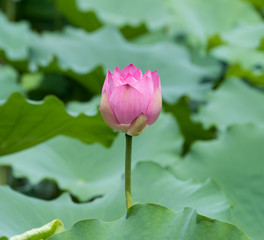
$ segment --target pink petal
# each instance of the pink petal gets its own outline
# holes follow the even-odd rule
[[[114,89],[115,88],[119,86],[124,85],[125,83],[123,79],[124,79],[121,75],[121,78],[119,73],[118,73],[111,75],[111,78],[109,78],[109,91],[111,94]]]
[[[130,86],[134,86],[137,82],[137,81],[133,76],[131,73],[127,73],[129,74],[126,76],[125,82],[124,80],[125,84],[129,84]]]
[[[147,78],[152,78],[152,74],[150,70],[149,70],[142,76],[146,78],[149,77]]]
[[[124,77],[124,75],[122,71],[117,67],[115,67],[114,71],[114,75],[118,77]]]
[[[146,112],[145,116],[146,115],[148,121],[148,125],[150,125],[154,123],[158,118],[160,114],[162,106],[162,98],[161,93],[159,89],[156,89],[156,90],[151,99],[147,108]]]
[[[151,73],[153,81],[154,89],[159,89],[161,92],[161,88],[160,79],[158,73],[158,71],[155,71]]]
[[[125,67],[122,71],[123,74],[126,75],[129,73],[133,74],[137,69],[133,64],[129,64],[129,65]]]
[[[104,80],[104,84],[102,90],[102,95],[105,91],[108,92],[109,92],[109,82],[111,82],[112,75],[110,71],[108,71],[106,77],[105,82]]]
[[[138,91],[133,87],[127,84],[116,88],[113,91],[110,98],[110,103],[117,118],[121,124],[131,124],[140,114],[145,112],[146,108],[146,104],[145,97]]]
[[[135,84],[132,86],[134,87],[145,96],[147,102],[149,102],[150,99],[154,92],[154,87],[151,72],[149,69],[143,76],[141,80],[140,80]]]
[[[103,119],[111,128],[115,129],[119,129],[118,127],[119,123],[113,111],[111,106],[110,105],[106,92],[104,92],[101,97],[101,100],[99,109]]]
[[[136,80],[140,80],[142,77],[142,73],[139,67],[133,74],[133,76]]]

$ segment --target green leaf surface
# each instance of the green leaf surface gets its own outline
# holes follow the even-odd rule
[[[28,55],[28,50],[30,39],[29,31],[29,27],[27,23],[25,22],[15,23],[17,24],[13,23],[8,22],[8,21],[1,11],[0,12],[0,37],[1,35],[0,42],[0,49],[5,51],[6,56],[11,59],[17,60],[21,60],[25,59]]]
[[[96,218],[106,221],[112,221],[118,219],[126,213],[124,194],[124,180],[120,180],[117,187],[110,193],[101,198],[97,199],[92,202],[80,204],[74,204],[70,199],[68,195],[64,194],[57,199],[52,201],[45,201],[28,197],[20,194],[7,187],[0,187],[1,202],[0,209],[0,220],[1,224],[0,237],[5,236],[9,237],[13,235],[19,234],[33,228],[39,227],[55,218],[59,219],[64,223],[66,230],[74,223],[79,220],[86,218]],[[133,199],[134,203],[150,202],[154,203],[163,204],[167,207],[180,211],[185,207],[193,207],[197,209],[199,213],[210,217],[228,221],[230,217],[230,205],[216,184],[208,180],[201,184],[190,181],[182,181],[177,179],[166,170],[157,164],[149,162],[138,163],[132,173],[132,183]],[[10,229],[11,224],[16,227]]]
[[[197,140],[209,140],[215,138],[215,132],[213,128],[209,129],[204,129],[201,123],[194,122],[191,118],[190,101],[187,97],[182,97],[177,103],[172,105],[165,103],[163,104],[165,111],[171,112],[175,118],[176,118],[179,125],[179,127],[185,139],[184,148],[182,154],[184,154],[188,151],[191,144]]]
[[[75,117],[68,114],[65,109],[61,101],[52,96],[47,97],[43,102],[38,102],[28,101],[20,94],[15,93],[5,102],[0,107],[0,113],[1,117],[0,122],[0,137],[1,141],[0,146],[0,155],[4,155],[19,151],[47,140],[57,135],[61,134],[77,138],[87,143],[99,142],[108,146],[110,145],[115,136],[113,132],[103,121],[99,113],[94,116],[88,116],[81,114]]]
[[[226,63],[231,65],[226,73],[227,77],[239,77],[247,79],[253,84],[263,88],[264,84],[264,52],[257,49],[244,48],[237,46],[229,45],[227,46],[221,46],[216,48],[212,50],[211,54],[216,58]]]
[[[226,45],[217,47],[211,51],[211,54],[218,59],[219,59],[233,65],[238,65],[242,67],[242,69],[249,70],[253,73],[252,74],[257,76],[261,74],[264,74],[263,70],[264,66],[264,59],[263,61],[264,52],[260,50],[262,41],[264,38],[264,23],[255,24],[240,26],[232,30],[221,35],[221,37]]]
[[[100,20],[106,24],[112,25],[123,26],[127,25],[136,26],[140,25],[141,23],[145,23],[148,28],[152,29],[159,29],[167,25],[170,21],[170,17],[168,14],[168,10],[166,6],[166,2],[163,0],[146,0],[143,2],[139,0],[129,1],[124,2],[120,0],[100,0],[96,1],[88,0],[76,0],[76,3],[79,10],[83,12],[94,11]],[[70,11],[70,9],[67,10]]]
[[[56,234],[64,231],[64,228],[62,222],[59,220],[53,220],[53,221],[39,228],[36,228],[28,231],[20,235],[17,235],[10,238],[10,240],[37,240],[41,239],[42,240],[46,240],[50,238],[53,234]]]
[[[17,192],[13,190],[6,186],[1,186],[0,189],[1,194],[0,215],[1,223],[0,234],[0,238],[4,236],[9,238],[15,235],[19,235],[24,233],[34,228],[40,228],[44,225],[56,219],[60,219],[63,223],[64,227],[67,229],[74,223],[82,219],[89,217],[89,213],[86,211],[87,205],[85,204],[81,204],[79,205],[72,202],[70,198],[67,194],[62,195],[61,197],[55,200],[51,201],[46,201],[28,197]]]
[[[240,0],[212,0],[208,1],[200,0],[187,0],[183,1],[179,0],[172,0],[168,2],[173,19],[173,23],[171,25],[171,32],[174,34],[185,34],[188,42],[198,47],[201,46],[206,46],[208,38],[216,34],[221,34],[230,30],[238,25],[261,22],[261,17],[251,4]],[[232,8],[232,14],[227,14],[230,10]]]
[[[88,116],[93,116],[97,114],[98,112],[98,107],[100,104],[101,97],[99,96],[94,96],[93,99],[88,102],[83,102],[73,101],[68,103],[66,107],[68,112],[72,115],[74,116],[78,116],[81,113],[83,113]]]
[[[75,139],[64,137],[58,137],[35,147],[19,153],[2,157],[0,160],[1,164],[9,164],[14,167],[16,176],[27,176],[34,185],[45,178],[54,179],[58,182],[60,188],[69,190],[74,195],[80,199],[85,200],[108,192],[118,185],[120,179],[124,172],[125,142],[125,135],[120,133],[114,142],[111,148],[108,149],[98,144],[87,145]],[[174,120],[169,114],[163,114],[153,126],[149,126],[142,134],[134,138],[133,145],[133,165],[142,160],[152,160],[165,166],[171,164],[177,160],[181,150],[182,141],[182,137]]]
[[[200,108],[199,113],[195,117],[195,119],[203,123],[207,127],[215,125],[221,129],[225,129],[231,125],[238,123],[255,123],[264,126],[264,106],[261,104],[257,104],[264,102],[264,92],[261,91],[250,86],[244,82],[240,79],[234,78],[230,78],[225,81],[216,91],[210,93],[208,99],[208,103]]]
[[[214,79],[219,75],[220,67],[215,61],[205,66],[201,66],[192,63],[189,54],[185,48],[167,42],[163,42],[148,46],[142,46],[130,43],[124,40],[120,34],[116,30],[109,28],[102,29],[92,34],[88,34],[78,29],[68,28],[62,34],[50,33],[43,34],[41,38],[37,37],[34,42],[33,50],[36,54],[31,58],[29,68],[34,71],[39,67],[47,67],[52,63],[52,59],[56,57],[60,69],[64,71],[70,70],[81,74],[85,74],[91,71],[99,65],[103,66],[104,70],[109,69],[113,71],[114,67],[124,68],[128,64],[133,63],[144,72],[150,69],[153,71],[158,69],[161,79],[163,96],[166,101],[173,102],[183,95],[190,95],[196,98],[202,98],[204,94],[211,86],[210,84],[200,84],[200,81],[205,77]],[[67,52],[64,51],[67,47]]]
[[[258,8],[263,9],[264,7],[264,2],[261,0],[245,0],[251,2],[252,4]]]
[[[152,162],[139,162],[132,173],[132,195],[133,203],[154,203],[162,205],[174,210],[181,210],[185,207],[191,207],[196,208],[199,213],[212,218],[228,221],[230,218],[230,204],[222,193],[218,186],[209,179],[208,179],[202,183],[196,183],[190,180],[184,181],[180,181],[159,165]],[[108,221],[115,220],[125,214],[126,209],[125,205],[124,180],[122,180],[119,187],[115,190],[101,199],[91,203],[90,207],[93,211],[92,217]]]
[[[198,45],[206,45],[208,38],[213,35],[222,33],[244,23],[256,23],[261,22],[261,17],[251,4],[241,0],[212,0],[208,2],[201,0],[188,0],[184,1],[178,0],[145,0],[144,2],[137,0],[130,2],[124,2],[120,0],[100,0],[96,1],[88,0],[76,0],[75,5],[73,0],[71,0],[71,6],[66,6],[57,1],[57,5],[74,24],[80,18],[84,19],[87,13],[85,22],[94,21],[90,15],[93,11],[99,19],[106,25],[112,25],[120,27],[127,25],[136,27],[144,23],[150,31],[159,30],[168,27],[173,35],[187,35],[187,40],[193,44]],[[83,22],[78,22],[77,25],[86,29]],[[234,10],[231,14],[226,14],[231,8]],[[79,9],[79,13],[71,10],[77,8]],[[211,13],[217,9],[217,15]]]
[[[95,30],[99,28],[102,25],[95,15],[93,11],[88,11],[84,12],[79,10],[76,3],[76,0],[66,0],[68,1],[62,0],[54,0],[54,2],[59,10],[69,21],[75,25],[84,29],[90,32]]]
[[[20,86],[17,82],[17,72],[12,68],[13,67],[0,65],[0,99],[5,99],[10,96],[13,92],[23,92],[21,87]]]
[[[203,99],[204,95],[211,87],[213,83],[205,84],[199,83],[205,78],[214,80],[219,76],[220,70],[220,66],[216,61],[212,61],[205,66],[192,63],[190,55],[186,49],[181,46],[166,42],[160,42],[156,44],[145,46],[130,43],[124,39],[118,31],[112,28],[104,28],[89,34],[79,29],[68,27],[62,33],[56,32],[45,32],[40,35],[30,32],[30,39],[27,56],[21,55],[30,70],[36,72],[39,68],[43,71],[60,73],[71,76],[93,92],[100,93],[102,85],[102,75],[98,69],[99,66],[103,66],[104,71],[109,70],[113,71],[115,66],[123,68],[132,62],[144,72],[150,69],[153,71],[158,69],[161,80],[163,94],[163,98],[169,102],[174,102],[183,95],[188,95],[198,99]],[[22,70],[26,70],[16,62],[17,58],[7,56],[8,60]],[[95,76],[88,74],[97,70]],[[8,38],[5,44],[9,44]],[[13,27],[13,22],[9,24]],[[19,34],[15,37],[19,38]]]
[[[253,124],[236,125],[228,129],[228,132],[222,134],[219,139],[209,142],[199,142],[194,145],[190,154],[186,157],[182,163],[176,166],[171,169],[175,176],[185,179],[191,178],[203,181],[209,177],[216,181],[223,190],[227,197],[231,202],[233,206],[231,221],[242,229],[254,240],[260,240],[264,238],[264,232],[263,228],[264,222],[264,205],[262,204],[264,197],[264,191],[263,187],[264,177],[264,171],[263,173],[264,164],[263,160],[264,152],[263,144],[264,138],[263,132],[264,128]]]
[[[264,37],[264,24],[261,22],[262,23],[244,25],[242,26],[238,26],[237,28],[233,29],[230,31],[222,34],[221,37],[224,41],[230,45],[246,48],[252,49],[260,47],[261,41]]]
[[[211,51],[212,56],[213,56],[218,59],[233,65],[237,64],[241,65],[244,69],[251,70],[254,74],[254,70],[255,71],[257,75],[260,71],[255,67],[260,65],[262,69],[264,67],[264,52],[256,49],[243,48],[238,46],[226,45],[228,46],[220,46],[216,48]],[[263,73],[263,69],[261,72],[262,73]]]
[[[242,79],[246,79],[248,81],[254,86],[255,86],[260,89],[263,90],[264,84],[264,69],[261,70],[262,67],[258,65],[255,66],[256,71],[253,71],[245,69],[238,65],[232,65],[228,70],[227,76],[236,76]]]
[[[197,214],[195,210],[191,208],[187,208],[183,211],[178,213],[158,205],[148,204],[139,204],[141,205],[136,205],[129,209],[127,215],[120,219],[114,222],[102,222],[94,219],[81,221],[77,223],[68,231],[51,237],[51,240],[69,240],[67,239],[102,240],[112,239],[121,240],[126,239],[130,240],[134,239],[149,240],[149,239],[156,240],[165,239],[170,240],[174,239],[189,240],[213,240],[211,239],[220,240],[224,239],[243,240],[249,240],[249,238],[238,228],[230,224],[207,218]]]
[[[130,41],[130,42],[135,43],[141,45],[147,45],[154,44],[160,42],[166,42],[166,41],[170,42],[172,40],[169,38],[170,37],[166,35],[164,30],[160,30],[160,31],[149,32],[142,35],[138,36]]]

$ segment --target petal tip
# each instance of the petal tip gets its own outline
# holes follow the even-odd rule
[[[116,66],[114,70],[114,74],[121,73],[121,70]]]
[[[131,63],[127,66],[135,68],[137,67],[133,64]]]
[[[161,92],[161,89],[160,78],[157,70],[151,73],[151,74],[153,82],[154,87],[155,89],[159,89]]]
[[[129,73],[133,74],[137,69],[137,67],[133,64],[132,63],[128,65],[121,71],[126,75]]]
[[[143,76],[146,77],[151,77],[151,70],[147,70]]]

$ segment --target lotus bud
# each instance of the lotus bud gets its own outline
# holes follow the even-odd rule
[[[116,67],[113,74],[109,70],[108,72],[103,86],[100,106],[100,110],[102,117],[107,124],[112,128],[119,131],[122,131],[131,136],[136,136],[142,133],[147,126],[153,124],[157,119],[160,114],[162,106],[162,101],[160,79],[157,71],[151,72],[149,69],[143,76],[140,69],[135,67],[132,63],[122,70]]]

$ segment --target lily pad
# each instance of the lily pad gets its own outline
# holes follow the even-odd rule
[[[94,116],[88,116],[81,114],[75,117],[72,116],[67,113],[61,101],[55,97],[51,96],[47,97],[43,102],[29,101],[24,98],[21,94],[15,93],[0,106],[0,113],[1,117],[0,122],[0,137],[1,141],[0,148],[0,155],[4,155],[13,153],[35,145],[61,134],[77,138],[87,143],[99,142],[107,146],[109,146],[116,135],[103,121],[99,113]]]
[[[227,197],[231,202],[233,206],[231,221],[242,229],[254,240],[260,240],[264,238],[264,233],[263,229],[264,221],[264,205],[262,204],[264,197],[264,188],[263,190],[264,174],[263,170],[264,166],[263,158],[264,154],[263,142],[264,140],[263,130],[264,132],[264,127],[252,124],[247,124],[243,125],[235,125],[231,127],[216,140],[209,142],[199,142],[195,143],[191,151],[181,163],[171,169],[171,171],[174,175],[183,179],[187,179],[192,178],[198,180],[203,181],[209,177],[216,181],[223,190]]]
[[[17,23],[13,23],[9,22],[3,14],[4,13],[0,12],[0,49],[3,50],[8,58],[14,60],[21,60],[25,59],[28,55],[28,50],[30,39],[30,31],[28,23],[24,22]]]
[[[161,80],[163,97],[166,101],[173,102],[183,95],[190,95],[195,98],[203,98],[205,92],[211,88],[211,84],[199,84],[204,77],[216,79],[220,72],[220,65],[214,61],[206,66],[200,66],[191,62],[189,53],[184,48],[168,42],[163,42],[147,46],[143,46],[126,42],[121,35],[116,30],[109,28],[102,29],[92,34],[88,34],[78,29],[70,28],[66,28],[62,34],[54,33],[44,33],[41,37],[37,36],[33,42],[33,57],[30,58],[29,67],[32,71],[36,70],[40,67],[48,68],[56,56],[59,68],[63,71],[71,70],[82,75],[92,71],[99,65],[104,66],[104,70],[108,69],[113,70],[115,66],[123,68],[132,62],[144,72],[149,69],[154,70],[158,70]],[[65,54],[65,48],[69,49]]]
[[[66,229],[79,220],[87,218],[95,218],[106,221],[111,221],[116,220],[123,216],[126,212],[124,195],[124,180],[118,182],[118,187],[103,197],[87,203],[80,204],[76,204],[71,201],[68,194],[64,194],[57,199],[52,201],[45,201],[28,197],[14,191],[7,187],[0,187],[1,200],[0,211],[0,218],[1,224],[0,237],[5,236],[9,237],[15,235],[20,234],[33,228],[37,228],[56,218],[62,221]],[[228,202],[217,185],[208,180],[201,184],[190,181],[182,181],[177,179],[166,170],[157,164],[152,162],[143,162],[136,165],[132,175],[132,191],[134,203],[150,202],[155,203],[162,204],[175,210],[180,211],[185,207],[193,207],[197,209],[199,213],[210,217],[228,221],[230,217],[230,206]]]
[[[141,205],[136,205],[129,209],[126,216],[114,222],[102,222],[94,219],[81,221],[77,223],[68,231],[52,236],[50,240],[66,240],[70,239],[101,240],[113,239],[120,240],[126,239],[130,240],[135,239],[149,240],[150,239],[155,240],[166,239],[170,240],[174,239],[189,240],[197,240],[201,239],[206,240],[220,240],[224,239],[241,240],[249,240],[249,238],[238,228],[230,224],[210,219],[200,215],[198,215],[194,209],[188,208],[181,212],[175,212],[173,211],[158,205],[148,204]]]
[[[121,27],[127,25],[133,26],[137,26],[141,24],[141,23],[145,23],[148,28],[153,29],[159,29],[165,26],[170,22],[170,18],[166,4],[165,0],[146,0],[143,2],[139,0],[123,2],[120,0],[100,0],[96,1],[86,0],[76,0],[76,4],[80,12],[85,12],[94,11],[100,20],[106,24],[116,25]]]
[[[211,89],[213,81],[218,78],[221,70],[219,63],[212,61],[204,66],[192,62],[191,57],[187,49],[179,45],[168,42],[161,42],[154,44],[145,46],[131,43],[125,40],[118,30],[109,27],[100,29],[93,33],[88,33],[82,30],[71,27],[66,27],[63,32],[45,32],[40,35],[32,32],[28,33],[31,39],[25,47],[29,55],[20,54],[21,59],[25,65],[18,64],[17,59],[6,54],[5,58],[22,71],[35,71],[40,70],[46,72],[53,72],[68,75],[81,83],[93,92],[100,93],[103,82],[102,74],[98,69],[101,65],[105,73],[108,70],[113,71],[116,66],[123,68],[132,62],[144,72],[149,69],[153,71],[158,70],[160,75],[163,94],[163,98],[170,103],[174,103],[180,97],[184,95],[189,95],[197,99],[203,99],[206,92]],[[20,33],[8,27],[16,39],[20,38]],[[213,79],[209,84],[203,84],[199,83],[205,78]],[[9,45],[9,39],[6,39],[5,44]],[[98,73],[90,75],[88,75],[94,71]],[[1,48],[1,44],[0,47],[4,52],[6,48]],[[9,26],[13,26],[12,22]],[[14,51],[13,46],[10,46]]]
[[[264,52],[257,49],[250,49],[237,46],[228,45],[226,46],[220,46],[216,48],[211,51],[211,54],[216,58],[232,65],[238,64],[244,69],[251,70],[254,74],[254,71],[257,75],[260,71],[261,75],[263,73],[264,63]],[[261,72],[258,68],[260,68]]]
[[[224,41],[230,45],[242,47],[244,48],[255,49],[259,47],[263,38],[264,38],[264,25],[261,21],[261,23],[251,24],[239,26],[232,30],[222,34],[221,37]]]
[[[209,1],[199,0],[187,0],[183,1],[179,0],[171,0],[168,4],[173,20],[171,27],[172,34],[184,34],[186,37],[188,42],[197,47],[205,47],[209,38],[216,34],[221,34],[231,30],[238,25],[253,23],[261,23],[261,17],[251,4],[245,1],[237,0],[213,0]],[[232,14],[227,14],[230,10],[232,8]]]
[[[263,73],[264,63],[263,59],[264,53],[261,49],[261,45],[264,38],[264,23],[256,23],[258,24],[243,25],[222,34],[221,37],[225,43],[225,45],[214,48],[211,52],[213,56],[232,65],[237,65],[241,66],[245,70],[250,70],[253,74],[257,76]]]
[[[10,96],[13,92],[23,92],[21,87],[20,86],[17,82],[17,73],[15,69],[9,66],[0,65],[0,87],[1,85],[0,92],[0,99],[5,99]]]
[[[210,93],[208,99],[208,103],[200,108],[198,113],[195,117],[195,119],[203,123],[207,127],[214,125],[223,130],[232,125],[238,123],[254,123],[260,125],[264,125],[264,106],[260,103],[264,102],[264,92],[250,86],[244,82],[240,79],[234,78],[230,78],[225,81],[216,91]]]
[[[50,140],[42,144],[19,153],[0,158],[1,164],[13,165],[15,171],[15,175],[19,177],[28,177],[34,185],[43,179],[47,178],[56,180],[61,188],[69,191],[83,201],[99,195],[99,196],[109,192],[118,185],[124,170],[125,144],[125,138],[124,134],[120,134],[115,140],[111,148],[105,148],[99,144],[87,145],[75,139],[60,136]],[[133,139],[133,165],[142,160],[152,160],[166,166],[173,163],[177,160],[181,150],[182,138],[174,119],[168,114],[162,114],[154,125],[150,126],[140,135]],[[90,127],[94,129],[94,133],[98,135],[98,131],[92,126]],[[81,126],[76,124],[76,128]],[[87,137],[92,136],[87,134]]]
[[[53,234],[56,234],[64,231],[64,229],[63,225],[60,220],[53,220],[53,221],[39,228],[36,228],[28,231],[20,235],[17,235],[10,238],[10,240],[32,240],[37,239],[46,240],[50,238]]]

